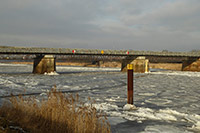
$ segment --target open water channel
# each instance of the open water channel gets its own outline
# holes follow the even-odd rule
[[[40,75],[32,74],[32,65],[24,65],[0,63],[0,105],[4,102],[10,94],[21,94],[36,95],[39,99],[47,96],[47,92],[53,87],[56,86],[58,90],[68,93],[78,93],[83,101],[87,101],[88,96],[96,101],[94,105],[98,110],[102,110],[108,115],[108,119],[111,125],[112,132],[117,133],[160,133],[167,133],[200,132],[200,101],[199,103],[200,95],[200,73],[196,72],[159,71],[142,74],[136,73],[134,75],[134,103],[137,108],[136,110],[127,110],[123,108],[127,101],[127,73],[120,73],[120,69],[116,68],[99,68],[79,67],[57,66],[57,74]]]

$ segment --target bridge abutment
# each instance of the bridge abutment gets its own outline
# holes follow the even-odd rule
[[[183,61],[182,67],[182,71],[193,71],[200,72],[200,58],[195,59],[193,58],[188,58],[187,60]]]
[[[39,55],[41,56],[37,56],[34,60],[33,69],[33,73],[36,74],[41,74],[55,72],[56,70],[56,60],[54,56],[52,55],[43,55],[45,56]]]
[[[145,73],[145,72],[149,72],[149,60],[142,56],[138,57],[136,59],[132,60],[126,60],[122,62],[121,69],[122,72],[126,72],[127,70],[127,64],[133,64],[133,68],[134,72]]]

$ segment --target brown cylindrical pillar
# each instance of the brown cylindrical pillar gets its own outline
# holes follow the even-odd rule
[[[127,94],[128,92],[127,96],[127,100],[128,104],[133,104],[133,65],[132,64],[128,64],[127,67]]]

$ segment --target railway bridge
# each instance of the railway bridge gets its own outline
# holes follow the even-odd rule
[[[121,70],[126,72],[126,68],[127,64],[133,64],[135,73],[136,72],[148,72],[149,68],[148,66],[149,62],[166,63],[182,63],[182,70],[185,71],[196,71],[200,72],[200,52],[168,52],[166,51],[162,52],[146,51],[124,50],[111,50],[89,49],[81,49],[59,48],[48,48],[26,47],[16,47],[4,46],[0,46],[0,54],[16,54],[35,55],[33,67],[33,73],[44,74],[42,73],[56,71],[56,60],[55,56],[62,55],[70,56],[72,58],[76,58],[86,60],[92,59],[98,61],[100,65],[102,61],[106,60],[111,61],[116,60],[121,62]]]

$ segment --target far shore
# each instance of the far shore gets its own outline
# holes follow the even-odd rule
[[[174,70],[181,71],[182,67],[182,64],[178,63],[149,63],[149,68],[157,69],[161,69]],[[95,64],[84,62],[61,62],[57,61],[56,64],[58,66],[75,66],[90,67],[100,67],[96,64]],[[103,67],[119,68],[121,68],[121,63],[117,62],[105,62],[100,66]],[[19,61],[3,62],[3,61],[0,63],[16,64],[26,64],[33,65],[33,62],[29,61],[25,62],[27,61]]]

